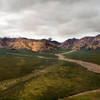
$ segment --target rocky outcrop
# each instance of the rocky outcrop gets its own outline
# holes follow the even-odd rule
[[[59,47],[69,48],[73,46],[78,40],[79,39],[72,38],[74,39],[69,39],[60,44]]]
[[[100,35],[95,36],[97,37],[86,37],[79,39],[74,39],[76,38],[72,39],[69,39],[64,42],[61,44],[60,43],[60,47],[68,48],[73,47],[71,48],[75,50],[86,49],[94,49],[94,50],[98,48],[100,48]]]
[[[82,49],[95,49],[93,50],[100,48],[100,35],[99,35],[95,37],[85,37],[76,42],[73,46],[73,49],[79,50]]]
[[[0,48],[4,48],[15,49],[25,49],[37,52],[37,51],[41,51],[56,50],[58,48],[63,48],[61,47],[66,48],[71,48],[75,50],[86,49],[94,49],[94,50],[98,48],[100,48],[100,35],[95,36],[97,37],[86,37],[79,39],[74,39],[76,38],[66,40],[65,42],[61,43],[60,43],[56,41],[52,41],[44,39],[40,40],[29,39],[25,38],[0,38]]]
[[[37,40],[22,38],[4,38],[0,39],[0,48],[4,48],[15,49],[25,49],[35,51],[35,52],[40,51],[52,50],[53,48],[53,50],[57,48],[57,44],[52,41],[44,40],[46,39],[41,40]]]

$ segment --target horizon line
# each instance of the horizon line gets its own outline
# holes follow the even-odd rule
[[[61,42],[50,37],[48,38],[40,38],[42,39],[36,38],[38,39],[26,37],[18,36],[11,37],[9,36],[2,36],[4,37],[0,37],[0,39],[7,38],[11,39],[16,38],[16,39],[19,38],[25,39],[38,40],[49,40],[49,38],[53,39],[50,41],[54,41]],[[74,37],[70,38],[64,40],[63,42],[70,39],[80,39],[88,37],[95,37],[100,35],[100,33],[96,35],[93,35],[83,36],[79,38]]]

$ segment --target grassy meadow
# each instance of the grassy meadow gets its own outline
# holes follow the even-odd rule
[[[97,64],[99,64],[100,66],[100,49],[96,50],[82,50],[73,52],[69,54],[64,55],[69,58],[74,59],[81,60],[94,63]]]
[[[56,58],[52,52],[52,54],[48,52],[42,53],[35,53],[35,52],[19,50],[20,51],[3,49],[0,52],[0,100],[58,100],[58,98],[63,98],[67,96],[69,96],[82,92],[86,91],[100,88],[100,74],[98,74],[91,72],[77,64],[69,62],[58,60],[57,57]],[[40,55],[47,57],[54,57],[57,59],[41,59],[37,56],[42,56]]]

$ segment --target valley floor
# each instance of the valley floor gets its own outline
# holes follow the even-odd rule
[[[92,63],[79,60],[72,59],[66,58],[65,58],[63,54],[69,54],[73,52],[74,52],[74,50],[72,51],[67,52],[60,54],[56,54],[57,57],[58,55],[59,60],[62,60],[72,62],[79,64],[84,67],[88,69],[88,70],[93,72],[100,73],[100,65]]]
[[[4,56],[5,52],[4,53],[1,57],[0,55],[0,80],[0,100],[20,100],[21,97],[21,100],[56,100],[59,98],[65,98],[63,99],[66,100],[65,96],[69,97],[69,99],[67,100],[81,100],[81,99],[71,99],[70,98],[71,95],[76,96],[84,95],[88,93],[90,93],[99,92],[100,86],[100,66],[97,64],[90,63],[87,62],[74,59],[75,60],[67,58],[67,53],[68,55],[73,53],[77,51],[71,51],[63,53],[56,54],[56,56],[55,57],[54,53],[46,53],[38,54],[30,52],[26,52],[24,53],[16,51],[12,52],[7,50],[6,53],[7,55]],[[82,100],[92,100],[90,99],[83,99]],[[57,55],[59,58],[59,59],[56,57]],[[13,54],[17,54],[18,55],[13,55]],[[66,55],[66,58],[63,56]],[[77,95],[74,94],[79,94]],[[48,56],[49,54],[49,58]],[[94,67],[95,65],[95,69]]]

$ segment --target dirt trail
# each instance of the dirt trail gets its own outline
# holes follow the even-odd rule
[[[57,56],[59,56],[57,57],[61,60],[72,62],[79,64],[85,68],[86,68],[90,71],[98,73],[100,73],[100,65],[94,64],[92,63],[79,60],[69,59],[70,58],[65,58],[63,54],[68,54],[74,52],[76,50],[73,50],[71,51],[59,54],[54,54]],[[95,89],[97,90],[93,90],[84,92],[71,96],[68,97],[70,98],[78,96],[92,93],[99,92],[100,92],[100,89]]]
[[[75,97],[88,94],[93,93],[100,92],[100,89],[95,89],[97,90],[93,90],[84,92],[71,96],[68,97],[70,98]]]
[[[70,58],[65,58],[63,54],[68,54],[76,51],[74,50],[71,51],[59,54],[54,54],[59,57],[57,58],[60,60],[62,60],[72,62],[79,64],[85,68],[86,68],[90,71],[98,73],[100,73],[100,65],[94,64],[92,63],[79,60],[69,59]],[[69,96],[69,98],[70,98],[82,95],[91,93],[100,92],[100,89],[95,89],[97,90],[93,90],[80,93],[76,94],[77,95]],[[39,56],[39,58],[46,59],[55,59],[53,58],[49,58],[41,56]]]
[[[35,72],[33,72],[29,74],[22,77],[17,78],[13,79],[6,80],[2,81],[0,81],[0,92],[1,92],[13,86],[14,85],[15,85],[21,82],[25,82],[37,76],[41,73],[47,73],[47,71],[45,70],[39,70],[34,73]]]
[[[63,54],[65,54],[64,52],[63,54],[54,54],[59,57],[58,58],[59,60],[64,60],[64,61],[73,62],[78,64],[81,65],[82,67],[87,68],[89,71],[95,72],[95,73],[100,73],[100,65],[97,65],[98,64],[90,63],[90,62],[81,61],[81,60],[74,60],[74,59],[65,58]],[[41,59],[57,59],[57,58],[49,58],[49,57],[38,56],[39,58],[41,58]],[[72,51],[71,52],[66,52],[66,54],[68,54],[71,53]],[[73,51],[74,52],[74,51]]]
[[[68,52],[60,53],[61,54],[68,54],[76,51],[77,50],[72,50]]]
[[[71,51],[59,54],[54,54],[59,57],[57,58],[60,60],[62,60],[72,62],[79,64],[85,68],[86,68],[90,71],[98,73],[100,73],[100,65],[95,64],[83,61],[79,60],[69,59],[70,58],[65,58],[63,54],[68,54],[73,52],[76,50],[72,50],[74,51]],[[39,71],[38,71],[36,75],[35,75],[32,73],[26,76],[20,78],[8,80],[2,81],[0,83],[0,91],[3,91],[15,84],[19,83],[20,82],[24,82],[32,78],[33,78],[33,77],[38,75],[38,73],[43,72],[47,72],[45,71],[41,71],[43,70]],[[82,95],[90,93],[94,93],[100,91],[100,89],[96,89],[98,90],[95,90],[84,92],[71,96],[70,97],[70,98],[76,96]],[[56,58],[50,58],[41,56],[37,56],[40,58],[45,59],[58,59]]]
[[[28,75],[26,75],[24,76],[19,78],[6,80],[2,81],[0,81],[0,91],[3,91],[14,85],[19,83],[20,82],[24,82],[32,78],[33,76],[34,78],[34,74],[32,73]]]
[[[79,60],[72,59],[66,58],[65,58],[63,54],[68,54],[74,52],[74,50],[72,51],[61,54],[56,54],[54,55],[58,56],[59,60],[62,60],[72,62],[79,64],[85,68],[86,68],[90,71],[98,73],[100,73],[100,65],[94,64],[92,63]]]

